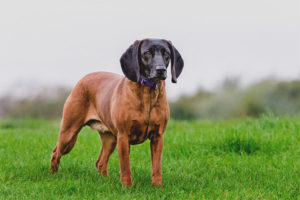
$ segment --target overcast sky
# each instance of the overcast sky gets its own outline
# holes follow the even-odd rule
[[[22,88],[22,84],[34,88],[38,85],[61,85],[74,86],[79,79],[88,73],[96,71],[109,71],[122,74],[119,59],[121,55],[136,39],[151,38],[164,38],[172,41],[181,54],[185,61],[185,66],[177,84],[172,84],[169,76],[167,87],[169,97],[175,97],[183,93],[191,93],[199,87],[211,89],[215,87],[226,77],[240,76],[243,84],[248,84],[268,76],[273,76],[283,79],[300,79],[300,0],[235,0],[177,1],[173,0],[155,1],[128,0],[124,1],[61,0],[57,1],[27,0],[1,0],[0,5],[0,94],[7,92],[12,85],[18,85]]]

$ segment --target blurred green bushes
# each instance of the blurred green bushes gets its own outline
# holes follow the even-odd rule
[[[247,116],[256,117],[266,113],[271,113],[277,115],[300,115],[300,81],[279,81],[272,78],[266,79],[246,87],[241,87],[238,79],[234,78],[224,80],[220,87],[212,91],[208,91],[200,88],[194,95],[189,96],[183,95],[176,100],[170,102],[171,117],[175,119],[196,119],[200,118],[209,119],[215,119],[238,118]],[[33,95],[18,98],[11,95],[5,95],[0,98],[0,118],[61,118],[64,103],[71,90],[64,87],[56,87],[54,88],[42,88]]]
[[[176,119],[184,119],[207,118],[213,119],[238,118],[248,116],[253,117],[257,117],[262,114],[268,113],[272,113],[276,115],[295,115],[300,114],[300,81],[279,81],[275,79],[269,78],[256,83],[245,88],[240,87],[239,84],[238,79],[227,79],[223,82],[222,86],[214,91],[199,90],[193,96],[182,96],[177,100],[170,103],[171,116]]]
[[[62,115],[63,106],[66,99],[72,90],[64,87],[54,87],[52,88],[42,88],[38,91],[35,92],[29,96],[22,97],[18,97],[12,96],[13,94],[0,97],[0,117],[3,118],[44,118],[51,119],[60,118]]]

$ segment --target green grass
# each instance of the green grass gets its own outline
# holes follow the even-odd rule
[[[258,119],[249,119],[222,121],[170,121],[164,138],[165,140],[162,164],[163,187],[157,189],[151,185],[151,165],[149,141],[139,145],[132,146],[130,158],[133,182],[132,188],[122,187],[120,181],[119,160],[117,150],[112,155],[108,166],[109,176],[104,178],[99,175],[95,166],[95,162],[100,151],[101,143],[97,132],[91,130],[87,127],[82,130],[74,149],[67,155],[62,157],[58,174],[52,175],[49,171],[49,164],[51,152],[57,140],[59,122],[38,120],[21,120],[17,121],[7,120],[0,122],[0,199],[141,199],[296,199],[300,199],[300,118],[266,116]]]

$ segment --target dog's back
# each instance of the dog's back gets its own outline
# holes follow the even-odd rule
[[[86,91],[89,96],[91,94],[94,95],[96,91],[97,92],[105,92],[113,90],[120,81],[125,77],[121,75],[109,72],[96,72],[88,74],[81,79],[77,84],[74,89],[75,91],[77,86],[83,87],[85,91]],[[105,90],[102,89],[105,87]]]

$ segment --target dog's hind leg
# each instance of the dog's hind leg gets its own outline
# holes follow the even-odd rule
[[[102,142],[102,146],[101,151],[96,163],[96,167],[98,168],[99,173],[103,175],[103,176],[107,176],[108,175],[107,166],[109,159],[110,156],[113,152],[116,146],[117,142],[117,138],[113,135],[110,133],[105,133],[99,132]]]
[[[54,173],[58,171],[59,163],[61,156],[66,154],[70,152],[74,146],[77,140],[77,137],[79,132],[82,127],[77,125],[74,125],[70,127],[66,127],[66,125],[62,124],[62,126],[59,135],[58,141],[56,146],[54,147],[51,159],[51,171]]]
[[[52,154],[50,164],[50,168],[53,173],[57,172],[58,171],[59,163],[61,156],[66,154],[70,152],[74,146],[76,142],[78,134],[81,129],[84,125],[85,110],[81,108],[84,108],[84,102],[79,99],[73,99],[72,96],[68,98],[64,107],[62,123],[61,124],[60,131],[57,144],[54,148]]]

